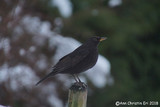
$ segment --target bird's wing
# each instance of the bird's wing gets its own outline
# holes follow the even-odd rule
[[[54,66],[54,71],[57,72],[61,72],[68,69],[73,67],[80,62],[86,57],[87,57],[87,56],[89,53],[89,51],[84,49],[80,49],[82,50],[74,51],[71,53],[61,58],[58,63]]]
[[[54,66],[52,72],[51,72],[40,80],[40,81],[35,84],[37,85],[49,77],[55,75],[60,72],[64,72],[63,71],[73,67],[74,66],[80,62],[86,57],[88,57],[86,56],[90,53],[89,52],[88,50],[81,49],[77,51],[74,51],[71,53],[61,58],[58,63]]]

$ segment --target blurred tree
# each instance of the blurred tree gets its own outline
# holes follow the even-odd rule
[[[29,80],[23,79],[25,80],[19,81],[22,75],[25,77],[27,72],[29,73],[28,75],[32,76],[36,73],[35,80],[37,75],[41,76],[45,75],[48,68],[51,68],[52,58],[55,52],[55,48],[49,48],[49,38],[42,36],[36,35],[40,33],[34,32],[35,33],[28,32],[24,23],[27,19],[28,18],[33,19],[37,21],[42,25],[41,21],[49,21],[53,28],[55,28],[54,19],[60,16],[59,12],[58,12],[57,8],[51,5],[51,0],[32,0],[34,1],[28,0],[2,0],[0,4],[0,74],[4,73],[5,78],[0,75],[0,89],[0,105],[4,105],[14,107],[45,107],[43,106],[49,107],[53,106],[46,100],[43,99],[51,97],[51,94],[44,93],[45,91],[40,90],[44,87],[40,88],[32,87],[22,83],[25,81],[31,81],[30,85],[31,84],[35,84],[35,81]],[[62,91],[65,89],[58,88],[64,84],[60,81],[56,88],[57,88],[57,94],[58,92],[62,93],[58,95],[57,98],[59,97],[68,96]],[[15,72],[14,78],[11,71]],[[50,87],[47,91],[54,88],[55,87]],[[20,75],[16,75],[16,73],[23,73]],[[33,28],[32,26],[28,26],[28,28]],[[18,86],[15,84],[18,80]],[[62,101],[66,101],[64,98]],[[54,91],[53,89],[49,91]],[[43,61],[43,65],[41,64]],[[23,70],[22,72],[22,68],[24,68]],[[57,81],[56,79],[53,80]],[[5,79],[5,81],[2,80]],[[16,90],[13,89],[16,88]],[[41,95],[38,94],[41,93]]]

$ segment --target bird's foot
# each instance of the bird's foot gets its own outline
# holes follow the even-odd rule
[[[87,85],[83,82],[75,82],[71,87],[70,89],[82,91],[87,89]]]
[[[79,86],[82,86],[87,88],[87,84],[84,84],[86,83],[79,81],[81,82],[76,82],[75,84]]]

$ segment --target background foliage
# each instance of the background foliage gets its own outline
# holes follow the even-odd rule
[[[123,0],[121,5],[113,8],[107,6],[107,1],[105,0],[104,1],[90,0],[78,2],[72,0],[74,8],[73,15],[71,18],[67,19],[62,33],[67,35],[73,35],[74,38],[78,33],[79,38],[85,38],[87,34],[88,36],[97,35],[107,35],[108,39],[103,46],[100,46],[100,51],[103,55],[107,57],[111,63],[111,72],[115,80],[114,86],[107,86],[103,89],[95,89],[95,93],[89,97],[89,103],[88,103],[90,107],[108,107],[114,106],[115,101],[160,101],[159,97],[160,93],[160,88],[158,84],[160,84],[160,66],[159,68],[160,60],[160,35],[159,31],[160,23],[159,25],[160,12],[160,8],[158,5],[160,2],[156,0],[151,1],[147,0],[142,0],[138,1],[132,0]]]
[[[73,12],[71,16],[67,18],[62,17],[56,7],[50,5],[50,0],[35,0],[33,1],[23,0],[23,2],[16,0],[13,2],[11,0],[9,6],[5,1],[1,1],[0,8],[0,15],[4,20],[0,23],[1,37],[6,36],[11,37],[9,36],[13,34],[12,29],[14,25],[18,23],[18,19],[15,20],[9,15],[11,10],[15,8],[17,4],[21,3],[23,11],[20,15],[19,18],[26,14],[29,14],[33,16],[38,16],[41,20],[45,20],[50,21],[53,30],[56,26],[52,20],[57,18],[57,17],[61,18],[63,22],[63,26],[58,33],[62,34],[64,36],[70,36],[79,40],[83,42],[89,37],[97,35],[98,36],[107,36],[108,40],[98,47],[101,54],[108,58],[111,64],[111,73],[114,78],[114,84],[110,86],[106,85],[104,88],[100,89],[93,87],[93,93],[89,93],[88,102],[88,107],[111,107],[115,106],[115,101],[160,101],[160,66],[160,33],[159,31],[160,25],[159,21],[160,17],[160,0],[122,0],[122,4],[111,8],[108,4],[108,0],[71,0],[73,8]],[[0,64],[1,65],[7,60],[12,60],[6,57],[1,49]],[[38,52],[43,52],[50,57],[53,51],[48,50],[44,47]],[[11,21],[14,23],[10,29],[7,28],[7,24]],[[31,67],[34,62],[24,59],[24,63],[30,63]],[[8,104],[10,101],[3,99],[3,104]],[[65,103],[66,99],[63,95],[59,95]],[[20,107],[22,102],[18,102],[15,107]],[[19,61],[13,63],[9,61],[11,67]],[[12,44],[16,45],[17,41],[22,41],[18,40]]]

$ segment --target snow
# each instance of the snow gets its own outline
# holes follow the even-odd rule
[[[71,52],[79,46],[81,45],[81,43],[70,37],[64,37],[60,35],[55,35],[57,36],[53,36],[50,40],[49,43],[50,47],[51,47],[55,46],[57,49],[53,59],[54,59],[55,62],[58,62],[59,59],[65,55]]]
[[[38,78],[35,74],[31,68],[25,65],[18,65],[14,67],[10,67],[10,69],[7,64],[4,64],[4,65],[0,67],[0,83],[5,82],[7,80],[9,80],[10,85],[12,90],[15,91],[17,91],[20,87],[19,88],[20,84],[22,87],[22,85],[26,87],[27,88],[29,88],[34,85],[34,82],[35,84],[37,80],[38,82]]]
[[[0,107],[12,107],[10,106],[6,106],[0,105]]]
[[[62,101],[57,98],[57,96],[56,96],[52,94],[52,96],[51,94],[48,98],[48,102],[54,107],[63,107],[63,105]],[[56,102],[56,103],[55,104],[55,102]]]
[[[109,3],[108,3],[110,7],[114,7],[119,5],[122,4],[122,0],[109,0]]]
[[[60,17],[56,17],[58,18],[55,18],[54,22],[55,28],[54,27],[54,32],[60,33],[63,26],[63,23],[61,18]]]
[[[5,54],[8,54],[10,50],[11,46],[10,45],[10,40],[7,38],[1,38],[0,41],[0,49],[3,49]]]
[[[41,57],[36,63],[36,65],[39,69],[44,70],[46,68],[47,64],[46,56],[41,55]]]
[[[52,0],[51,2],[53,6],[55,6],[59,9],[60,13],[63,17],[67,17],[66,18],[71,16],[72,14],[72,5],[70,1],[71,0]],[[122,4],[122,0],[109,0],[108,4],[110,7],[114,7]],[[98,11],[93,10],[92,13],[93,15],[97,15],[98,13]]]
[[[46,87],[41,87],[41,93],[42,91],[44,95],[44,93],[48,95],[48,97],[46,99],[48,102],[49,103],[54,107],[63,107],[63,103],[62,102],[58,97],[56,90],[56,86],[55,88],[56,83],[49,83],[44,86]]]
[[[38,30],[41,25],[41,21],[40,21],[39,17],[31,17],[27,15],[24,17],[23,18],[21,22],[21,23],[28,31],[29,32],[35,34],[39,32]],[[27,23],[28,23],[28,24],[27,25]]]
[[[20,56],[24,56],[26,52],[25,49],[24,50],[23,48],[19,50],[19,52]]]
[[[87,76],[92,82],[95,86],[100,88],[104,87],[106,83],[111,84],[113,84],[108,81],[107,80],[107,75],[110,75],[110,65],[109,61],[104,58],[103,56],[99,55],[99,57],[96,65],[87,72],[86,73]]]
[[[22,9],[21,5],[20,4],[18,5],[14,8],[12,13],[13,13],[15,17],[19,15]]]
[[[56,6],[59,10],[61,14],[63,17],[67,17],[71,16],[72,12],[72,5],[70,1],[71,0],[52,0],[52,2],[51,2],[53,6]]]
[[[31,46],[29,49],[30,52],[34,52],[36,49],[36,47],[35,46]]]

